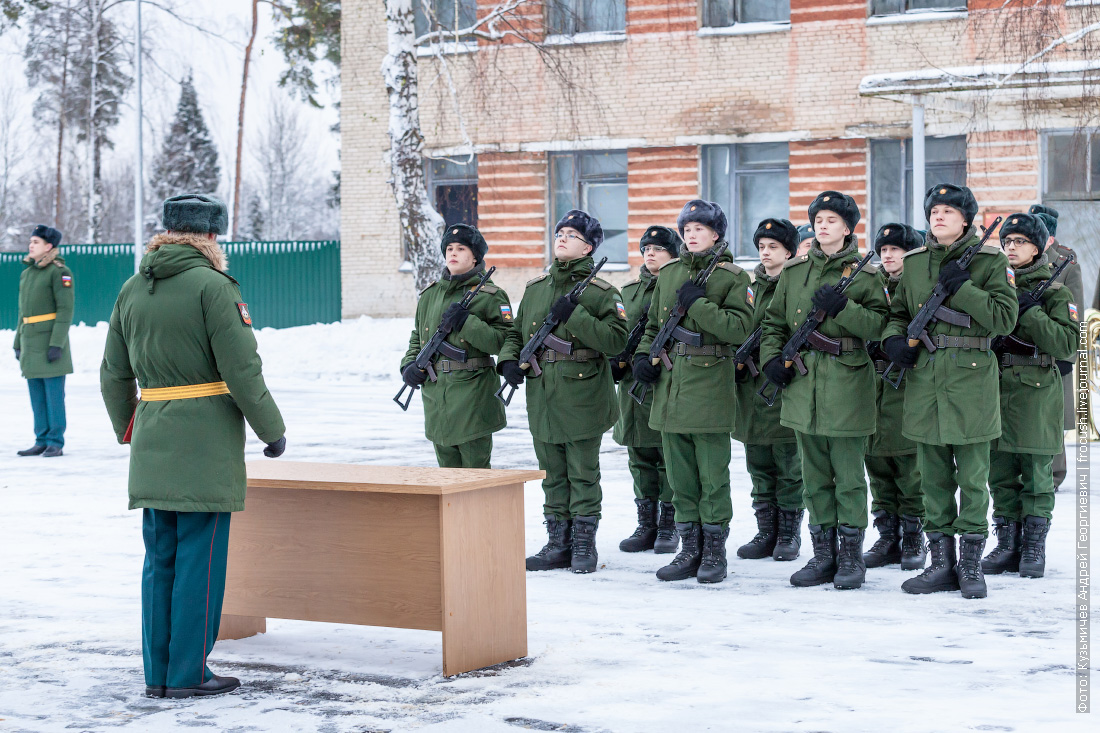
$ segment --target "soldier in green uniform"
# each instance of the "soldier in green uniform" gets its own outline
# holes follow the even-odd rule
[[[738,548],[737,555],[745,559],[771,558],[790,562],[798,557],[801,544],[801,524],[804,513],[801,459],[794,431],[780,423],[781,400],[770,406],[755,394],[764,380],[762,373],[753,378],[747,366],[743,364],[736,369],[737,397],[733,438],[744,443],[747,469],[752,481],[752,505],[757,521],[757,534],[747,543]],[[752,331],[761,327],[786,261],[796,255],[799,232],[789,220],[769,218],[759,223],[754,234],[754,243],[758,249],[761,262],[755,269],[753,285],[749,288],[749,299],[753,309]],[[752,354],[754,364],[760,365],[760,353]]]
[[[634,379],[653,386],[653,403],[649,426],[661,433],[664,458],[673,494],[677,530],[682,542],[681,550],[670,564],[656,571],[660,580],[682,580],[694,576],[702,583],[721,582],[727,575],[726,544],[732,512],[730,473],[732,418],[735,395],[733,352],[751,333],[752,311],[748,294],[750,276],[734,263],[727,249],[704,287],[695,284],[694,278],[712,262],[715,247],[726,234],[727,222],[720,205],[694,199],[685,204],[676,222],[684,244],[679,257],[663,265],[653,295],[646,332],[633,359]],[[651,362],[648,353],[657,333],[677,304],[687,310],[679,326],[687,331],[667,349],[672,369]]]
[[[956,260],[981,238],[973,222],[979,207],[970,189],[952,184],[939,184],[927,190],[924,210],[930,226],[925,246],[907,254],[903,273],[892,300],[890,317],[881,346],[893,363],[909,369],[904,399],[903,436],[918,442],[918,460],[931,560],[928,568],[919,576],[905,581],[901,588],[914,594],[958,590],[967,598],[985,597],[987,592],[980,560],[988,530],[987,514],[990,443],[1001,434],[999,406],[993,396],[998,394],[998,366],[990,348],[992,337],[1009,334],[1016,324],[1017,306],[1013,274],[1003,251],[986,245],[964,270]],[[928,336],[937,349],[931,354],[924,345],[911,346],[906,337],[908,325],[940,282],[950,294],[944,305],[964,317],[950,316],[957,324],[938,318],[928,329]],[[954,536],[960,536],[958,561]]]
[[[401,372],[404,382],[411,387],[423,386],[426,437],[433,443],[439,467],[490,469],[492,434],[506,426],[504,405],[493,397],[500,385],[492,355],[500,352],[507,335],[512,329],[513,317],[507,294],[488,280],[466,310],[459,302],[468,289],[474,287],[483,272],[488,245],[477,228],[464,224],[455,224],[446,228],[440,245],[447,263],[440,279],[421,292],[407,352],[402,359]],[[413,360],[441,325],[449,331],[446,343],[465,354],[465,359],[449,359],[442,355],[434,363],[437,381],[430,381],[428,373],[417,368]]]
[[[861,213],[852,197],[832,190],[819,194],[808,209],[816,234],[809,254],[787,261],[763,323],[761,358],[770,382],[788,386],[782,400],[781,423],[795,431],[802,460],[802,476],[814,555],[804,568],[791,575],[790,583],[799,587],[833,583],[837,589],[860,588],[866,576],[862,549],[867,520],[867,487],[863,463],[869,436],[875,432],[877,412],[873,402],[861,396],[874,394],[875,372],[864,343],[880,336],[889,307],[876,273],[864,268],[844,294],[834,285],[851,271],[860,258],[854,231]],[[827,317],[817,332],[836,341],[837,355],[810,347],[802,357],[808,373],[800,376],[779,354],[790,336],[815,308],[823,309]]]
[[[499,357],[498,371],[514,387],[526,381],[526,397],[529,422],[539,466],[547,475],[543,482],[545,519],[548,533],[547,545],[525,562],[528,571],[569,567],[576,573],[594,572],[597,567],[596,532],[601,514],[602,490],[600,485],[599,450],[603,433],[613,426],[619,416],[608,356],[620,354],[626,343],[626,312],[619,290],[597,276],[576,302],[569,295],[572,288],[590,274],[594,264],[592,254],[604,240],[601,222],[581,210],[569,210],[555,226],[554,260],[548,273],[528,282],[516,315],[518,325],[509,333]],[[519,363],[520,352],[550,311],[560,320],[552,335],[572,345],[566,354],[548,347],[540,357],[541,376],[530,375]]]
[[[1052,462],[1063,444],[1062,417],[1062,384],[1056,361],[1073,359],[1079,335],[1079,311],[1070,289],[1055,281],[1038,299],[1030,291],[1052,275],[1048,257],[1057,257],[1057,249],[1047,246],[1047,230],[1038,216],[1019,213],[1009,216],[1000,231],[1000,240],[1015,274],[1019,312],[1013,336],[1024,344],[1002,342],[997,350],[1001,364],[1000,387],[1001,435],[993,444],[990,461],[989,482],[993,503],[993,525],[999,543],[982,561],[982,571],[988,575],[1018,571],[1023,577],[1042,577],[1045,569],[1045,543],[1054,505],[1054,482]]]
[[[865,565],[870,568],[900,563],[903,570],[923,569],[928,551],[924,542],[923,523],[924,512],[917,461],[917,444],[902,434],[905,377],[896,390],[881,378],[889,360],[876,340],[868,344],[876,369],[876,399],[878,410],[877,431],[871,439],[865,465],[870,481],[873,523],[880,536],[864,556]],[[920,247],[924,241],[921,233],[906,224],[888,223],[880,228],[875,239],[875,249],[881,261],[880,280],[889,302],[896,290],[903,270],[903,258],[906,253]]]
[[[656,554],[676,552],[679,542],[676,532],[672,493],[661,448],[661,434],[649,427],[653,393],[648,392],[640,406],[628,394],[635,381],[631,377],[632,354],[623,353],[611,363],[612,374],[618,385],[619,417],[612,436],[616,442],[627,447],[629,469],[634,481],[635,501],[638,514],[638,525],[633,534],[620,543],[619,549],[624,552],[637,552],[653,549]],[[682,241],[674,230],[663,226],[650,226],[640,240],[640,249],[644,259],[638,278],[623,287],[622,292],[630,331],[636,328],[642,317],[648,313],[660,268],[678,254]]]
[[[795,256],[798,257],[809,253],[815,235],[813,228],[812,223],[808,223],[797,227],[799,241]]]
[[[73,275],[58,252],[63,233],[49,226],[37,225],[30,239],[28,256],[24,260],[26,266],[20,277],[18,300],[18,315],[13,346],[23,377],[27,380],[34,420],[35,444],[30,448],[18,451],[19,456],[57,457],[62,455],[66,425],[65,394],[65,376],[73,372],[69,342],[69,329],[72,323],[74,303]]]
[[[100,375],[103,399],[119,443],[130,441],[129,508],[142,508],[146,554],[142,580],[142,640],[147,696],[178,698],[224,694],[240,686],[236,678],[216,676],[205,663],[219,632],[226,569],[230,513],[244,509],[246,479],[244,458],[245,420],[266,445],[264,455],[275,458],[285,450],[284,422],[266,386],[249,313],[214,236],[227,230],[226,206],[212,195],[188,194],[165,200],[162,220],[168,231],[151,239],[137,273],[123,285],[111,316]]]

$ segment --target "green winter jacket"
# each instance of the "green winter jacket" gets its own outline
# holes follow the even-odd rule
[[[771,407],[756,393],[765,379],[761,371],[755,379],[746,372],[736,385],[735,420],[733,438],[746,444],[788,444],[796,442],[794,431],[781,424],[782,393]],[[749,300],[753,308],[752,332],[761,327],[769,304],[774,296],[780,276],[769,277],[762,264],[756,267],[754,280],[749,292]],[[759,353],[753,357],[758,369],[762,367]],[[748,367],[742,367],[743,372]]]
[[[504,405],[494,396],[501,381],[491,366],[471,371],[440,372],[438,363],[443,357],[435,358],[438,382],[426,381],[421,389],[424,405],[426,438],[434,443],[447,446],[459,445],[499,431],[506,425]],[[508,295],[489,280],[470,304],[469,314],[462,328],[449,334],[445,342],[467,351],[467,360],[498,354],[514,324]],[[479,266],[470,272],[453,278],[445,269],[442,278],[425,289],[420,295],[408,349],[401,362],[402,369],[414,360],[421,349],[436,333],[444,310],[450,305],[461,300],[468,290],[475,287],[485,267]]]
[[[120,443],[137,408],[131,446],[129,481],[129,507],[192,512],[240,511],[244,508],[246,478],[244,460],[245,418],[262,442],[272,443],[285,434],[283,419],[265,384],[249,315],[236,282],[213,265],[223,257],[216,244],[195,235],[165,234],[154,238],[138,272],[123,285],[113,310],[101,368],[101,391],[112,424]],[[137,402],[137,389],[198,385],[224,380],[232,394],[152,402]],[[200,242],[204,252],[184,242]]]
[[[619,418],[614,427],[613,438],[618,444],[633,447],[660,447],[662,443],[660,433],[650,428],[649,423],[653,401],[652,390],[648,391],[642,405],[638,405],[628,392],[634,384],[629,361],[626,366],[626,374],[618,385]],[[628,318],[628,332],[633,329],[649,306],[658,279],[643,264],[638,279],[623,286],[622,293]]]
[[[659,381],[651,387],[654,397],[649,427],[660,432],[679,433],[731,433],[734,424],[735,386],[733,362],[729,356],[676,356],[670,348],[669,355],[674,367],[670,372],[661,367]],[[733,262],[727,249],[706,285],[705,296],[692,304],[680,325],[691,331],[701,333],[703,346],[724,345],[734,350],[751,334],[752,308],[748,301],[749,275]],[[654,293],[647,328],[637,353],[647,354],[661,327],[677,303],[677,291],[687,281],[696,277],[711,261],[713,249],[703,253],[691,253],[684,245],[679,256],[662,266]]]
[[[917,444],[903,435],[902,428],[905,389],[908,379],[908,373],[903,378],[897,390],[881,378],[881,371],[876,369],[877,377],[875,381],[876,401],[878,410],[877,429],[871,440],[868,455],[878,457],[891,457],[917,454]],[[900,278],[889,277],[884,270],[879,270],[880,280],[889,303],[893,300]],[[881,363],[890,360],[880,349],[880,341],[876,340],[870,343],[874,358]],[[890,375],[891,379],[896,378],[896,371]]]
[[[904,405],[903,435],[920,443],[939,445],[965,445],[993,440],[1001,434],[1000,413],[997,400],[999,376],[996,356],[989,350],[942,348],[932,354],[922,347],[915,368],[908,371]],[[1018,308],[1012,272],[1006,256],[999,248],[986,245],[972,261],[968,269],[971,277],[954,295],[946,298],[945,306],[972,316],[970,329],[935,321],[927,332],[934,339],[937,335],[980,337],[993,337],[1010,333],[1015,325]],[[949,246],[941,245],[929,233],[925,246],[905,254],[903,273],[892,301],[889,321],[882,335],[883,340],[894,335],[905,336],[908,325],[935,287],[943,265],[961,256],[965,249],[980,240],[976,228],[972,226],[958,241]]]
[[[993,449],[1006,452],[1048,455],[1059,455],[1063,448],[1063,395],[1062,380],[1056,366],[1004,366],[1000,373],[1001,436],[994,444]],[[1079,314],[1070,289],[1055,281],[1044,293],[1041,307],[1031,308],[1021,315],[1013,332],[1016,337],[1033,345],[1056,360],[1073,360],[1079,336]],[[1031,290],[1050,277],[1052,271],[1045,254],[1028,266],[1014,270],[1017,288]]]
[[[72,322],[74,306],[74,287],[72,274],[55,246],[37,263],[29,257],[24,259],[26,266],[20,277],[18,301],[18,315],[13,348],[20,351],[20,368],[24,378],[50,378],[71,374],[73,370],[69,342],[69,329]],[[56,319],[32,323],[24,323],[24,318],[48,314],[56,312]],[[61,347],[61,357],[51,363],[47,358],[49,347]]]
[[[848,302],[835,318],[827,318],[817,330],[823,335],[835,339],[847,337],[854,340],[855,349],[836,356],[808,348],[803,350],[802,357],[808,372],[805,376],[797,374],[783,394],[780,423],[798,432],[835,437],[851,437],[874,434],[877,422],[877,410],[869,395],[873,395],[876,376],[863,342],[879,338],[889,308],[876,271],[865,267],[847,290]],[[848,235],[844,248],[832,255],[826,255],[814,239],[810,253],[787,261],[764,319],[761,358],[762,365],[778,356],[788,339],[812,311],[811,297],[822,285],[835,285],[860,259],[855,235]]]
[[[600,435],[613,426],[618,416],[614,385],[607,356],[617,355],[625,346],[627,333],[625,309],[619,290],[597,277],[585,291],[567,323],[559,324],[552,334],[573,344],[575,349],[593,349],[603,356],[586,361],[541,361],[542,377],[536,377],[528,370],[526,381],[526,399],[530,430],[535,440],[558,444],[591,438]],[[520,351],[540,326],[556,300],[567,293],[590,273],[594,265],[592,256],[566,262],[554,261],[548,273],[528,282],[516,315],[516,326],[509,334],[497,361],[518,360]]]

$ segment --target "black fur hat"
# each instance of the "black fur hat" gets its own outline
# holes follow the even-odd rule
[[[800,241],[797,229],[793,223],[787,219],[773,218],[763,219],[759,223],[753,236],[753,243],[759,251],[759,239],[766,237],[780,242],[793,258],[795,254]]]
[[[925,219],[931,221],[931,210],[936,205],[946,205],[956,209],[962,213],[967,225],[971,225],[978,212],[978,204],[972,192],[968,187],[947,183],[940,183],[929,188],[926,193],[924,204]]]
[[[204,234],[225,234],[228,228],[228,213],[225,203],[212,194],[183,194],[166,199],[163,204],[162,223],[165,229],[171,231]]]
[[[690,222],[696,222],[708,227],[716,232],[720,240],[724,238],[727,230],[727,219],[721,207],[717,203],[709,202],[699,199],[687,201],[678,217],[676,226],[682,239],[685,225]]]
[[[641,238],[639,248],[644,255],[644,249],[650,245],[662,248],[669,252],[674,257],[678,256],[682,241],[679,235],[673,229],[663,226],[650,226]]]
[[[1048,240],[1048,231],[1041,214],[1026,214],[1021,212],[1008,216],[1000,228],[999,235],[1002,244],[1009,234],[1016,234],[1024,237],[1038,248],[1040,253],[1046,248]]]
[[[447,227],[442,238],[440,248],[445,258],[447,247],[450,243],[458,243],[471,249],[475,257],[476,262],[482,263],[488,249],[488,244],[478,229],[466,224],[454,224]]]
[[[908,225],[897,223],[888,223],[879,228],[874,241],[875,253],[881,255],[881,248],[888,245],[898,247],[908,252],[923,246],[924,238],[919,231]]]
[[[557,223],[554,230],[555,235],[564,227],[570,227],[580,232],[588,244],[592,246],[594,251],[602,244],[604,237],[603,229],[598,219],[591,216],[583,210],[575,209],[567,212]]]
[[[59,247],[63,237],[62,232],[52,227],[45,225],[37,225],[30,236],[34,237],[38,237],[46,241],[53,247]]]
[[[1059,216],[1059,212],[1052,207],[1044,205],[1037,204],[1030,207],[1028,213],[1032,215],[1038,215],[1043,221],[1047,229],[1050,236],[1056,236],[1057,226]]]
[[[853,234],[861,216],[859,209],[855,201],[852,197],[836,191],[824,191],[818,195],[809,207],[808,212],[811,223],[815,220],[817,213],[823,210],[834,212],[844,220],[847,227]]]
[[[797,229],[799,239],[799,243],[808,239],[812,239],[815,235],[813,229],[812,224],[808,223],[800,226]]]

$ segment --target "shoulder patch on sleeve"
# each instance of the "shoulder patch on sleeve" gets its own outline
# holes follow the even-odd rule
[[[1009,266],[1006,270],[1006,278],[1009,284],[1014,288],[1016,287],[1015,274],[1014,270]]]
[[[923,246],[918,248],[917,248],[906,253],[902,256],[903,259],[919,253],[927,252],[927,246]]]
[[[250,327],[252,326],[252,320],[246,303],[242,302],[237,302],[237,307],[243,324]]]
[[[591,282],[591,284],[596,286],[603,290],[610,290],[613,286],[608,282],[603,280],[596,276]]]
[[[752,289],[751,285],[747,288],[746,295],[746,299],[749,306],[754,306],[755,302],[755,296],[753,288]]]
[[[744,272],[743,268],[732,262],[722,262],[719,264],[719,268],[724,269],[731,272],[735,274],[739,274]]]
[[[783,270],[800,265],[808,261],[810,255],[803,255],[793,258],[789,259],[783,263]]]
[[[617,315],[622,320],[627,320],[627,313],[624,305],[622,302],[616,301],[615,303]]]
[[[528,287],[541,281],[549,277],[549,272],[542,275],[532,279],[527,282],[526,285]]]
[[[62,286],[66,288],[71,288],[73,283],[73,279],[71,275],[62,274],[61,278]]]
[[[1079,322],[1079,317],[1078,308],[1076,304],[1072,302],[1068,303],[1069,316],[1073,322]]]
[[[675,263],[679,262],[679,258],[677,257],[672,259],[664,264],[660,266],[659,271],[664,269],[666,267]]]

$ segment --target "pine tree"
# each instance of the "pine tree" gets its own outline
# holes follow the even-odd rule
[[[247,238],[254,241],[262,240],[265,220],[262,201],[257,194],[253,193],[249,199],[246,224],[247,232]]]
[[[181,92],[176,112],[160,152],[154,160],[152,168],[152,186],[157,196],[162,199],[185,193],[211,193],[217,190],[220,177],[217,151],[203,117],[191,75],[181,82]]]

